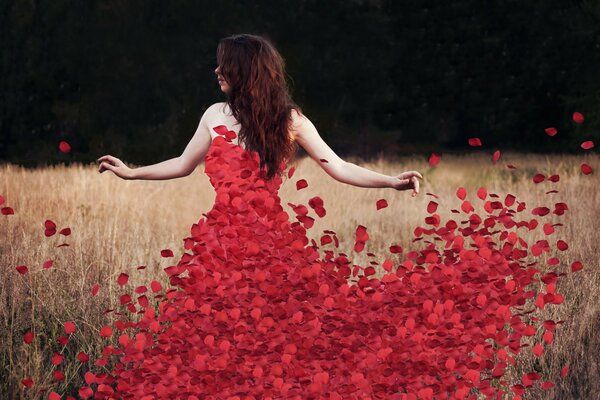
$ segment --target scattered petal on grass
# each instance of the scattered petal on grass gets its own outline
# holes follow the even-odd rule
[[[160,251],[161,255],[161,256],[166,258],[171,257],[175,256],[174,255],[172,251],[173,250],[168,249],[164,249]]]

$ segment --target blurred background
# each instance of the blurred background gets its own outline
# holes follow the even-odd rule
[[[286,60],[293,96],[336,152],[366,159],[382,155],[393,157],[410,154],[453,153],[472,151],[467,144],[468,137],[480,137],[486,150],[500,149],[527,152],[578,152],[582,140],[600,140],[600,1],[596,0],[409,1],[379,0],[325,1],[321,0],[201,1],[5,1],[0,2],[0,160],[31,167],[72,161],[89,162],[104,154],[112,154],[134,164],[147,164],[180,155],[193,133],[204,110],[212,103],[224,100],[214,76],[216,46],[220,38],[237,33],[263,34],[272,40]],[[586,116],[586,124],[574,124],[570,117],[575,110]],[[58,143],[64,140],[71,145],[70,153],[59,152]],[[555,127],[559,133],[554,139],[543,133],[546,127]]]

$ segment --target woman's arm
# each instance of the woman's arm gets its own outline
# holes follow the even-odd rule
[[[413,196],[417,194],[419,190],[419,183],[418,178],[422,179],[421,174],[416,171],[408,171],[396,176],[390,176],[378,173],[345,161],[340,158],[324,141],[320,136],[316,128],[306,116],[299,114],[294,110],[292,113],[292,130],[297,142],[325,171],[329,175],[336,180],[340,182],[359,187],[374,188],[384,188],[388,187],[400,190],[413,190]]]
[[[189,175],[203,159],[211,143],[211,137],[207,122],[209,120],[217,105],[215,104],[207,109],[203,115],[194,135],[186,147],[181,156],[177,157],[155,164],[132,169],[128,167],[119,159],[110,155],[105,155],[96,160],[100,162],[99,170],[100,174],[106,170],[110,170],[116,175],[124,179],[131,180],[137,179],[144,180],[164,180],[177,178]]]

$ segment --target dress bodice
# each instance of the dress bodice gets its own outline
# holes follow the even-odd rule
[[[243,193],[260,189],[266,190],[270,193],[276,195],[282,181],[281,177],[277,175],[269,180],[262,179],[260,172],[260,159],[257,152],[245,149],[231,141],[237,137],[236,132],[229,130],[224,124],[212,128],[218,135],[213,140],[210,148],[205,157],[205,172],[208,176],[217,194],[231,192],[234,196],[239,190]]]

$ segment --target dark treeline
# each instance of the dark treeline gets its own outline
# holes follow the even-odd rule
[[[439,0],[417,1],[379,0],[326,1],[322,0],[206,1],[133,1],[1,0],[0,5],[0,160],[31,166],[64,161],[92,161],[100,155],[111,154],[136,164],[154,163],[180,154],[195,130],[202,112],[212,103],[223,100],[214,76],[215,52],[219,38],[238,32],[267,35],[284,55],[295,99],[331,146],[341,155],[374,156],[384,151],[390,155],[468,150],[467,137],[481,137],[485,150],[578,151],[580,141],[600,138],[600,1],[540,0],[521,1]],[[70,154],[60,154],[57,144],[64,139],[73,146]],[[586,122],[577,126],[570,119],[574,110],[584,114]],[[550,125],[560,132],[552,139],[543,132]]]

